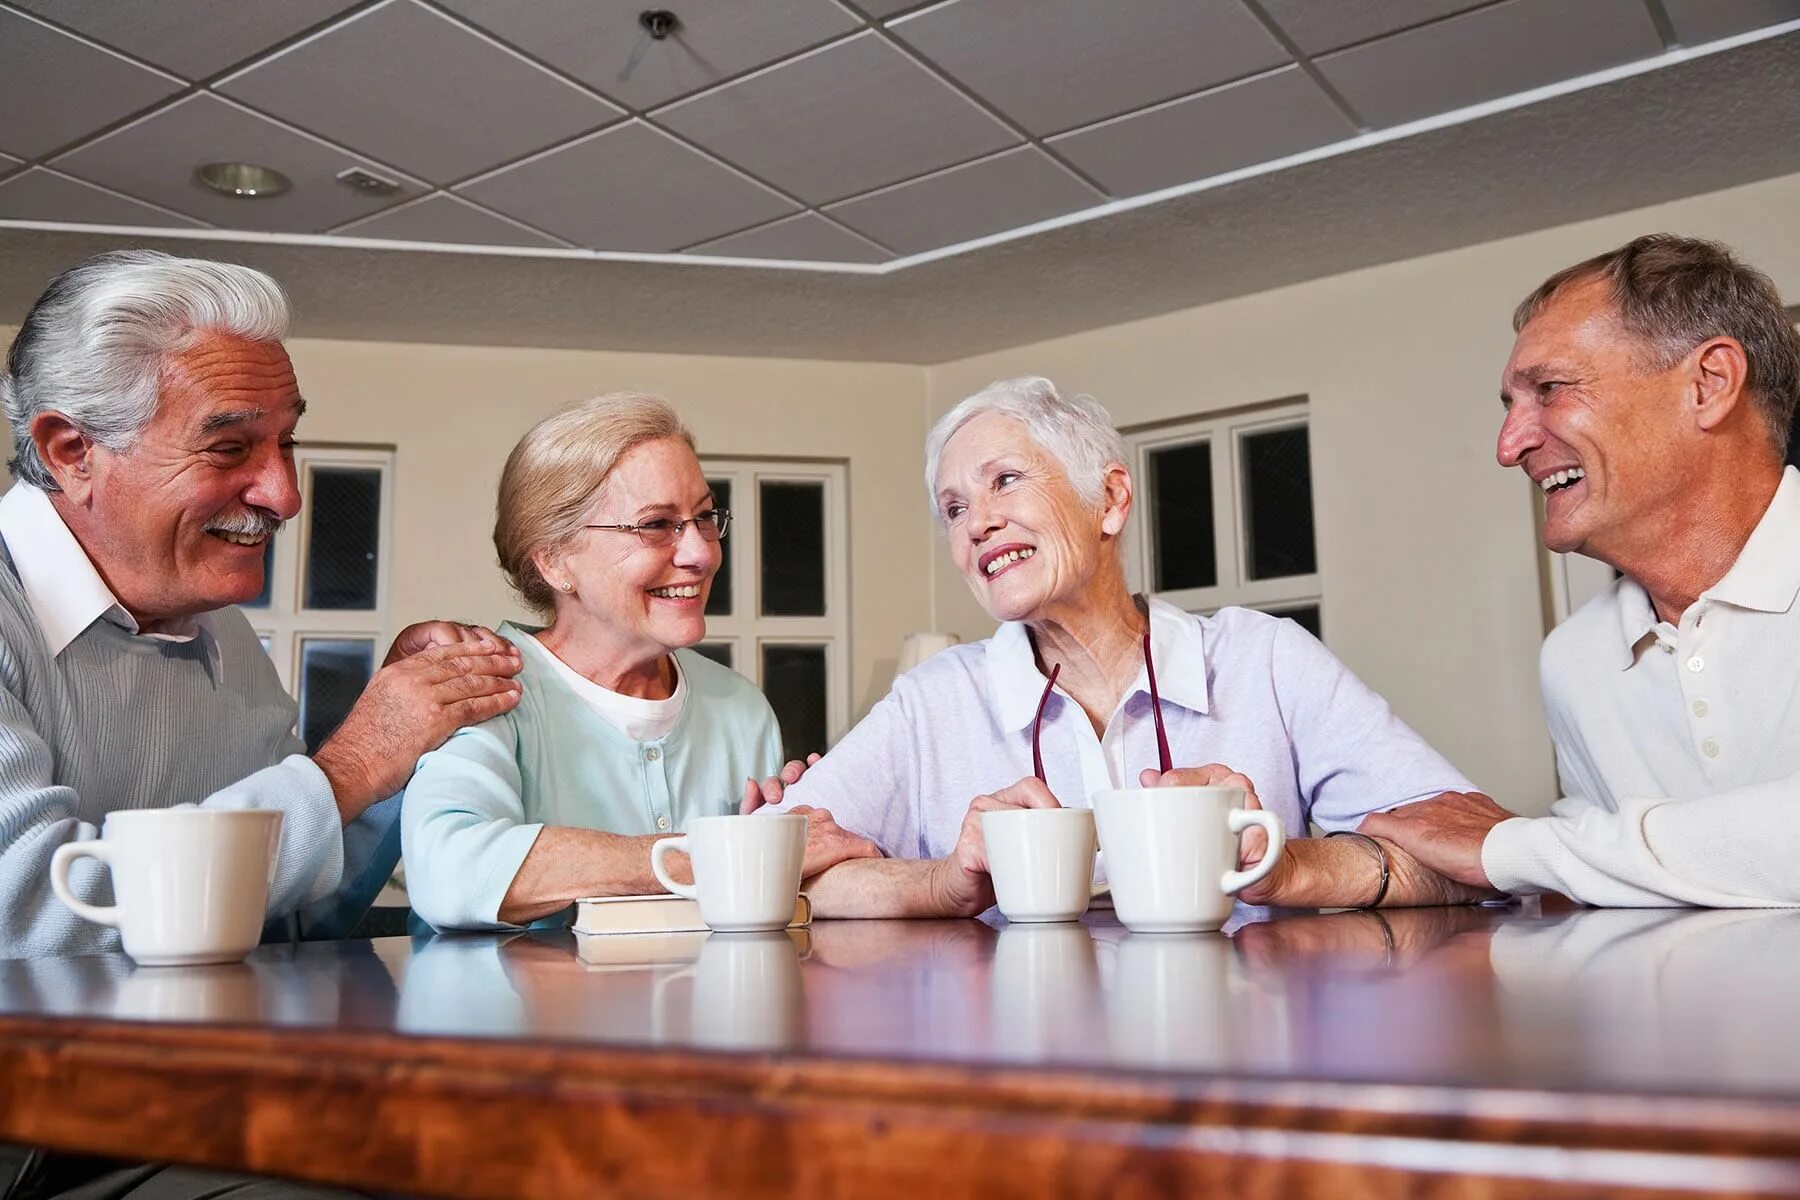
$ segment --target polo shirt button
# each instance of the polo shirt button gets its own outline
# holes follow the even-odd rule
[[[1718,742],[1712,738],[1708,738],[1702,744],[1703,753],[1709,758],[1716,758],[1720,753],[1721,748]]]
[[[666,815],[657,817],[656,826],[659,831],[667,831],[670,827],[670,820]]]
[[[1694,655],[1687,660],[1687,666],[1690,671],[1696,673],[1703,671],[1705,664],[1704,656],[1699,655]]]
[[[655,762],[659,760],[660,756],[660,750],[653,746],[646,749],[644,753],[644,760],[648,762]]]
[[[1693,702],[1692,709],[1695,716],[1700,717],[1704,717],[1708,714],[1709,708],[1707,702],[1703,699],[1698,699]]]

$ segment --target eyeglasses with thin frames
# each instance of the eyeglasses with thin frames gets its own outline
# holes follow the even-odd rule
[[[650,547],[664,547],[676,541],[689,524],[694,525],[703,539],[709,542],[717,542],[725,536],[730,524],[731,514],[728,509],[712,509],[682,520],[663,518],[632,524],[585,524],[583,528],[635,533],[644,545]]]
[[[1172,770],[1172,758],[1163,718],[1152,655],[1150,633],[1147,627],[1143,639],[1144,658],[1158,746],[1160,769],[1164,774]],[[1047,782],[1042,762],[1040,746],[1040,732],[1044,711],[1060,671],[1060,663],[1053,667],[1037,707],[1032,726],[1032,742],[1034,773],[1041,782]]]

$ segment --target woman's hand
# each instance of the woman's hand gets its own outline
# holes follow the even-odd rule
[[[1062,807],[1043,781],[1031,775],[992,794],[979,795],[973,799],[963,819],[956,844],[949,856],[939,861],[934,886],[934,907],[946,915],[975,916],[995,903],[982,828],[981,813],[1022,808],[1055,808]]]
[[[788,762],[777,775],[763,780],[759,783],[754,779],[747,779],[740,807],[740,814],[746,815],[765,805],[780,804],[786,788],[797,782],[808,768],[820,761],[821,755],[817,752],[808,755],[805,761],[793,760]]]

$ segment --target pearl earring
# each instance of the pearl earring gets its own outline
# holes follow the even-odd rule
[[[573,584],[565,581],[560,586],[561,590],[566,593],[569,593],[573,591]]]

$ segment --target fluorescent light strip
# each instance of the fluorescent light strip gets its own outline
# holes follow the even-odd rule
[[[886,275],[1049,231],[1093,221],[1310,163],[1467,123],[1532,104],[1602,86],[1800,31],[1799,18],[1696,46],[1667,50],[1662,54],[1403,124],[1214,176],[1107,203],[983,237],[873,265],[728,256],[481,245],[345,237],[340,235],[246,232],[8,220],[0,218],[0,228],[215,241],[596,261],[761,269],[852,275]]]

